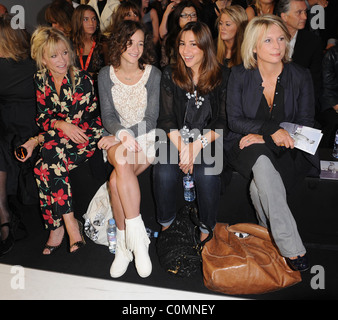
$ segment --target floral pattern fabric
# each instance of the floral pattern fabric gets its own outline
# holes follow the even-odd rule
[[[44,221],[47,229],[53,230],[63,225],[62,215],[72,212],[72,195],[69,172],[90,158],[94,153],[97,143],[103,134],[101,119],[98,113],[97,99],[94,93],[93,83],[90,77],[86,72],[74,69],[73,80],[69,73],[64,78],[58,95],[53,77],[48,71],[39,71],[35,76],[37,104],[37,123],[44,135],[44,142],[40,153],[41,157],[35,165],[34,172],[39,190],[40,204]],[[89,139],[86,143],[76,144],[61,130],[53,128],[57,120],[62,120],[78,126],[84,130]]]

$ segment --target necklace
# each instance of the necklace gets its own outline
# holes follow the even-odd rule
[[[144,71],[139,69],[134,72],[135,73],[129,74],[125,74],[125,71],[123,71],[120,69],[116,69],[115,72],[119,74],[121,78],[122,78],[127,81],[132,81],[139,77],[143,72]]]

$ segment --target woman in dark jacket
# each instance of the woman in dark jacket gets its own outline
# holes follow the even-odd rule
[[[211,228],[215,227],[220,195],[221,182],[220,175],[223,168],[223,153],[217,142],[223,141],[221,136],[227,129],[225,109],[226,89],[229,71],[221,68],[216,59],[210,31],[205,23],[197,22],[190,22],[180,31],[176,42],[178,57],[176,64],[168,67],[163,71],[161,85],[161,94],[160,115],[158,121],[158,128],[162,130],[166,144],[162,144],[166,150],[159,148],[159,161],[154,168],[154,188],[158,219],[164,230],[168,227],[175,218],[176,210],[176,191],[179,178],[190,172],[194,177],[196,183],[198,208],[201,222]],[[201,240],[205,239],[208,235],[207,230],[202,229]],[[212,153],[216,154],[214,159],[209,159]]]
[[[35,123],[36,108],[34,82],[33,77],[36,70],[35,64],[30,58],[29,36],[25,30],[11,28],[11,16],[6,15],[0,18],[0,68],[1,72],[0,83],[0,235],[0,256],[8,252],[14,246],[14,237],[12,233],[12,218],[10,214],[7,199],[7,195],[17,195],[19,185],[18,180],[19,175],[24,166],[14,159],[14,149],[37,132],[38,128]],[[37,194],[32,193],[32,197],[37,199]],[[30,190],[27,190],[27,195],[31,195]]]
[[[332,148],[333,146],[336,131],[338,130],[338,47],[337,45],[328,50],[323,59],[322,66],[322,88],[320,96],[321,112],[319,116],[319,120],[323,126],[323,136],[321,144],[324,147]]]
[[[227,111],[230,133],[225,139],[225,149],[228,160],[232,167],[246,178],[251,179],[250,193],[257,215],[260,224],[270,228],[275,242],[283,256],[287,258],[290,264],[294,269],[302,271],[308,268],[308,263],[305,255],[306,251],[297,230],[296,223],[287,204],[287,194],[297,182],[306,176],[313,167],[319,168],[319,162],[317,158],[294,148],[294,142],[289,133],[279,125],[283,122],[289,122],[311,127],[314,123],[314,95],[310,72],[292,63],[287,60],[288,54],[289,33],[279,18],[270,14],[263,17],[256,17],[248,24],[242,45],[243,65],[233,67],[229,80],[227,104]]]

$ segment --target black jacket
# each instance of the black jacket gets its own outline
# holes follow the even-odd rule
[[[334,46],[325,54],[322,65],[322,88],[320,97],[321,111],[327,110],[338,104],[338,47]]]
[[[318,100],[321,86],[321,79],[322,57],[323,59],[322,51],[322,47],[320,39],[313,33],[305,29],[303,29],[298,31],[297,37],[292,57],[292,61],[304,67],[309,69],[312,77],[314,88],[315,96]]]
[[[183,127],[185,114],[188,101],[186,94],[186,92],[175,84],[172,79],[172,70],[171,66],[167,66],[162,73],[160,100],[160,112],[157,124],[157,128],[162,129],[168,134],[171,130],[179,130]],[[215,130],[218,129],[222,129],[224,134],[228,132],[227,126],[225,106],[226,99],[227,85],[229,74],[229,69],[222,66],[222,81],[220,85],[216,87],[213,91],[209,93],[211,108],[211,118],[205,129]]]
[[[237,144],[240,138],[250,133],[263,135],[266,143],[273,143],[267,139],[272,140],[271,135],[281,128],[271,120],[268,121],[256,120],[256,115],[261,101],[264,88],[262,86],[262,78],[258,69],[246,69],[242,65],[232,67],[229,79],[226,108],[230,132],[224,139],[224,147],[225,155],[230,151],[235,142]],[[294,63],[286,63],[284,67],[281,83],[284,89],[284,121],[311,127],[314,125],[315,105],[314,94],[310,71]],[[314,166],[318,168],[318,159],[308,154],[309,159]]]

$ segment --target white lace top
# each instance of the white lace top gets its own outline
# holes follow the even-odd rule
[[[116,75],[113,67],[110,67],[110,77],[114,84],[112,88],[112,95],[116,111],[118,112],[120,119],[121,125],[128,128],[142,121],[144,117],[147,106],[147,90],[145,86],[148,80],[152,66],[147,64],[141,78],[136,84],[128,85],[121,82]],[[155,152],[154,146],[155,142],[155,130],[151,130],[148,134],[139,135],[136,139],[147,156],[151,157]]]

